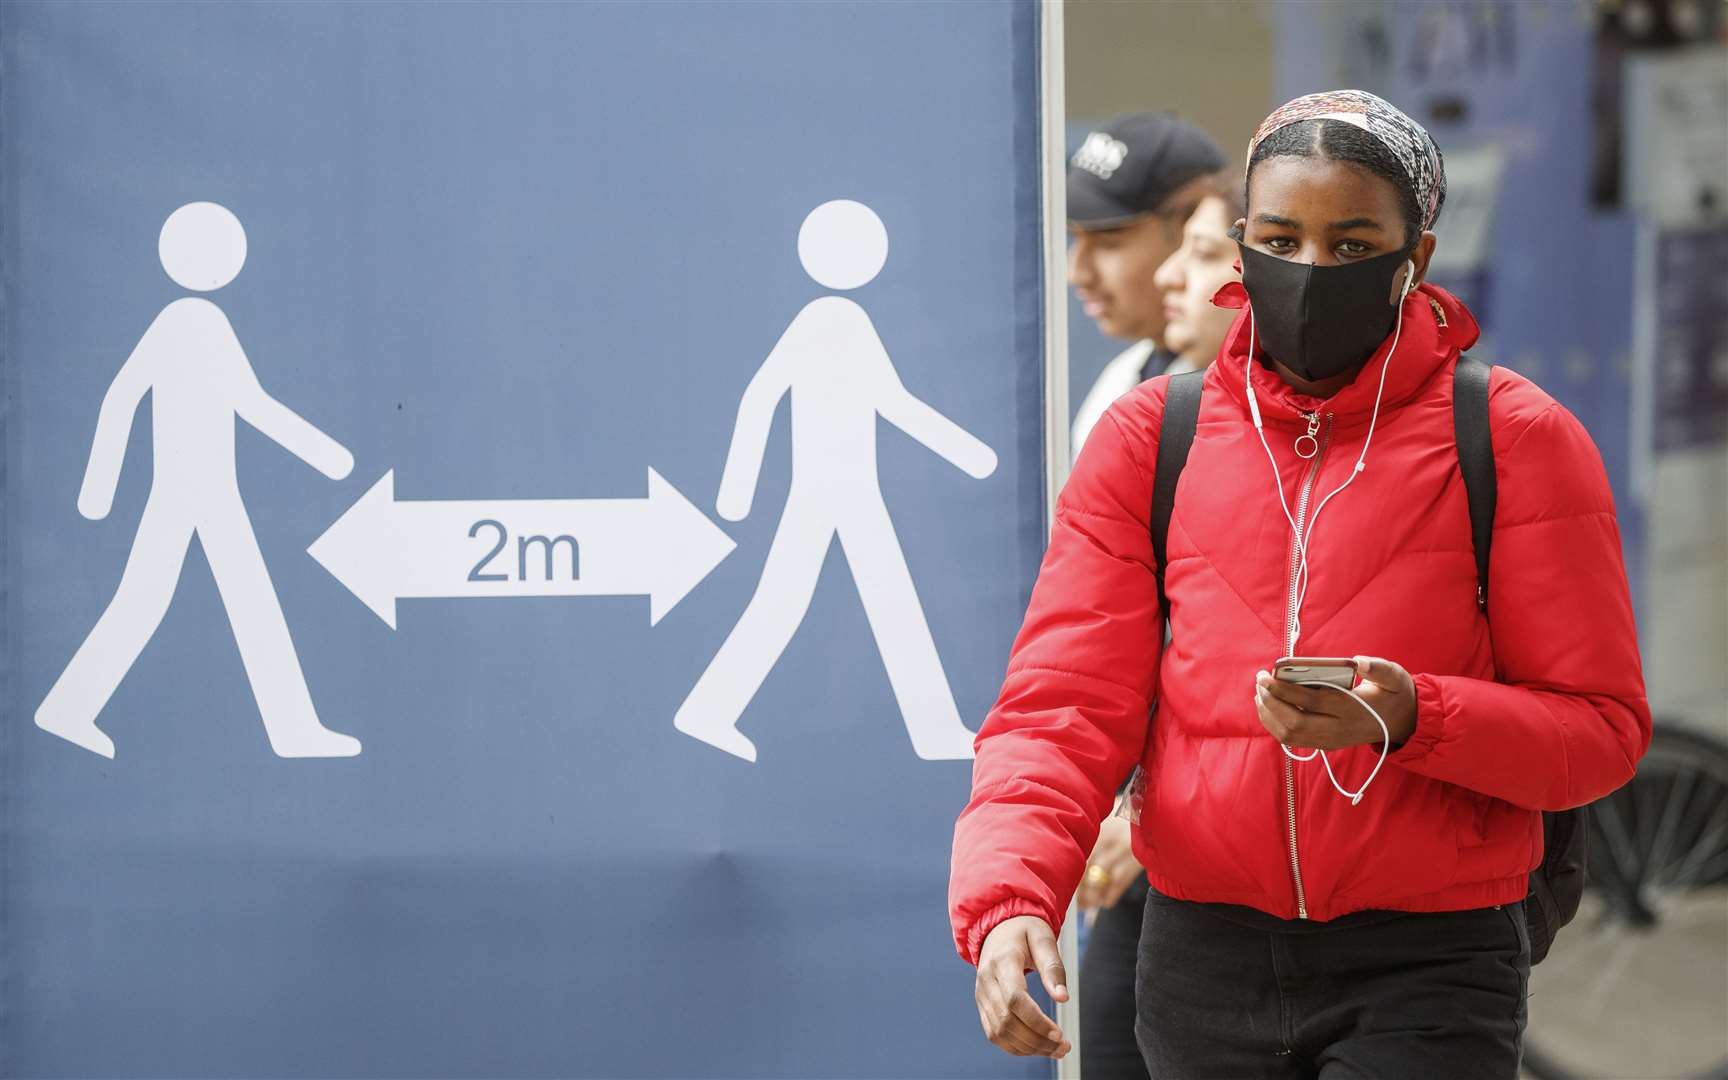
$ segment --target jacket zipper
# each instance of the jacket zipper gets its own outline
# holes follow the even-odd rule
[[[1328,443],[1332,414],[1303,413],[1308,425],[1306,437],[1317,440],[1316,448],[1299,492],[1295,521],[1296,533],[1292,536],[1287,612],[1285,652],[1288,656],[1295,647],[1298,576],[1302,560],[1300,538],[1306,522],[1311,493]],[[1293,762],[1287,754],[1282,754],[1283,764],[1288,848],[1299,918],[1306,919],[1308,915],[1298,853]]]

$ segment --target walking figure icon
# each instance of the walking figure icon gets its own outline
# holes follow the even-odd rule
[[[830,546],[837,537],[853,576],[915,753],[927,761],[971,758],[974,734],[962,721],[880,489],[876,438],[879,416],[975,479],[989,477],[998,465],[995,451],[905,388],[865,309],[848,297],[830,295],[813,300],[798,313],[744,391],[717,499],[717,511],[734,522],[749,514],[775,411],[782,396],[791,395],[792,486],[758,586],[736,625],[675,715],[676,729],[751,762],[757,748],[737,727],[739,718],[781,656],[806,614]],[[838,291],[858,288],[874,279],[886,261],[889,240],[883,223],[867,205],[839,199],[819,206],[806,217],[799,234],[798,251],[805,270],[819,284]]]
[[[114,743],[96,724],[97,718],[160,624],[173,598],[192,538],[197,536],[219,590],[271,746],[280,757],[349,757],[361,752],[359,739],[326,728],[317,717],[289,631],[237,485],[234,419],[242,419],[332,480],[346,477],[354,464],[351,453],[264,390],[222,309],[204,297],[182,297],[159,312],[119,371],[102,401],[88,465],[76,503],[83,517],[100,521],[111,509],[135,412],[147,392],[152,401],[153,480],[134,543],[115,595],[35,713],[38,727],[111,759]],[[174,282],[197,293],[218,290],[236,278],[246,258],[246,235],[237,217],[216,203],[194,202],[176,209],[161,229],[158,254]]]

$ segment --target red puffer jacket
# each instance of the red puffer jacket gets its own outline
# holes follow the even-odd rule
[[[1480,608],[1467,504],[1453,430],[1452,367],[1478,335],[1472,316],[1452,295],[1425,284],[1409,296],[1364,472],[1323,511],[1310,538],[1310,583],[1301,609],[1300,655],[1388,657],[1415,676],[1417,724],[1356,806],[1335,792],[1320,761],[1291,762],[1256,717],[1253,676],[1286,652],[1295,565],[1292,538],[1244,392],[1247,314],[1239,318],[1206,378],[1195,440],[1177,491],[1167,554],[1172,641],[1164,649],[1148,522],[1166,379],[1153,379],[1117,402],[1092,433],[1057,504],[1054,529],[997,701],[977,737],[972,796],[956,825],[949,898],[958,951],[975,964],[984,936],[1004,918],[1032,913],[1058,929],[1115,792],[1137,761],[1148,779],[1133,849],[1157,890],[1178,898],[1249,905],[1280,917],[1327,920],[1364,907],[1437,912],[1520,900],[1542,851],[1541,812],[1582,805],[1625,783],[1649,742],[1650,723],[1610,489],[1597,451],[1578,421],[1539,388],[1509,369],[1493,370],[1489,406],[1498,488],[1486,616]],[[1360,452],[1389,348],[1386,343],[1353,382],[1326,401],[1300,395],[1259,363],[1248,367],[1291,514],[1304,514],[1347,477]],[[1380,756],[1378,743],[1330,754],[1341,784],[1356,789]],[[1322,451],[1307,463],[1292,448],[1317,411]],[[1243,305],[1241,286],[1229,285],[1218,302]]]

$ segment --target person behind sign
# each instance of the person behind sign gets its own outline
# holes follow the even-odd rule
[[[1077,455],[1093,426],[1109,406],[1148,377],[1166,371],[1175,355],[1166,345],[1165,288],[1156,281],[1157,271],[1180,245],[1184,224],[1225,162],[1216,145],[1202,132],[1168,112],[1144,112],[1120,117],[1089,134],[1071,158],[1067,176],[1067,213],[1070,238],[1069,279],[1086,312],[1105,335],[1135,342],[1105,366],[1075,413],[1070,432],[1071,452]]]
[[[1387,102],[1357,90],[1300,97],[1272,113],[1250,141],[1239,242],[1244,280],[1220,289],[1219,302],[1243,307],[1202,384],[1198,418],[1167,532],[1168,646],[1151,539],[1151,491],[1170,379],[1155,378],[1124,397],[1100,421],[1058,501],[1052,535],[999,697],[979,733],[971,799],[956,823],[949,901],[956,949],[978,968],[974,994],[986,1036],[1010,1054],[1064,1056],[1070,1043],[1029,997],[1024,973],[1033,969],[1058,1002],[1069,996],[1054,938],[1118,783],[1137,765],[1146,778],[1132,844],[1151,881],[1138,959],[1137,1040],[1152,1075],[1185,1077],[1516,1077],[1521,1053],[1531,941],[1522,902],[1543,853],[1543,812],[1581,806],[1624,784],[1649,744],[1650,721],[1611,493],[1597,451],[1577,419],[1526,378],[1500,367],[1489,372],[1486,406],[1497,492],[1490,561],[1481,593],[1453,418],[1454,369],[1478,332],[1460,301],[1423,280],[1445,191],[1443,160],[1427,132]],[[1361,679],[1349,690],[1283,684],[1269,676],[1277,658],[1342,657]]]

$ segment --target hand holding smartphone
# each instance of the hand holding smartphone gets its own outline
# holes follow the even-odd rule
[[[1324,657],[1284,657],[1276,661],[1273,670],[1274,678],[1292,684],[1322,682],[1347,690],[1352,689],[1356,681],[1357,669],[1352,658]]]

